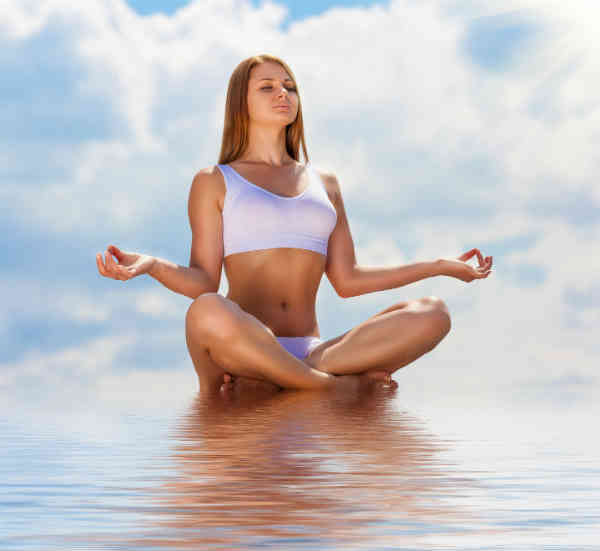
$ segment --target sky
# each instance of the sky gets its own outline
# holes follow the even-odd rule
[[[376,3],[371,0],[343,0],[339,1],[323,0],[295,0],[297,1],[277,2],[278,5],[285,6],[287,13],[286,23],[307,18],[311,16],[320,14],[331,8],[340,7],[345,8],[355,6],[364,7],[372,5]],[[189,0],[173,0],[169,1],[161,0],[128,0],[128,5],[138,13],[143,16],[161,13],[172,16],[177,10],[190,4]],[[253,7],[258,8],[265,3],[257,0],[252,0],[250,3]]]
[[[600,6],[580,0],[566,6],[554,0],[441,0],[373,2],[250,2],[242,0],[205,0],[193,2],[53,1],[43,3],[9,0],[0,14],[0,66],[3,75],[0,135],[0,226],[3,255],[0,259],[0,402],[53,407],[73,398],[171,402],[197,385],[185,345],[184,320],[190,301],[145,276],[124,283],[100,277],[94,258],[110,244],[188,265],[190,238],[186,201],[195,172],[216,163],[221,137],[226,87],[231,71],[243,58],[265,51],[288,61],[299,83],[310,160],[339,179],[360,266],[390,266],[459,255],[473,247],[494,258],[494,271],[488,279],[467,283],[441,275],[404,287],[346,299],[338,297],[324,276],[316,305],[322,338],[332,338],[396,302],[434,294],[447,302],[453,329],[438,347],[395,375],[402,393],[428,400],[455,400],[464,395],[481,397],[482,402],[552,404],[566,407],[591,401],[598,391],[599,269],[600,190],[597,183],[600,74],[596,28]],[[228,292],[224,274],[219,292]]]

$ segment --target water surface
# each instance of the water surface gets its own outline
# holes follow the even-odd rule
[[[0,549],[299,549],[600,549],[600,456],[590,411],[547,408],[505,411],[463,401],[441,404],[410,403],[399,391],[380,389],[353,395],[334,396],[303,392],[283,392],[273,395],[204,399],[193,392],[181,398],[180,407],[139,410],[134,404],[116,411],[110,404],[69,404],[64,410],[23,419],[22,412],[6,413],[1,425]]]

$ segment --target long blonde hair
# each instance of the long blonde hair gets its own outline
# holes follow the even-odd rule
[[[270,61],[280,64],[287,72],[298,91],[298,87],[294,74],[288,65],[278,57],[268,54],[263,54],[250,57],[240,62],[233,72],[229,81],[226,100],[224,125],[221,148],[219,156],[219,164],[227,164],[239,158],[244,152],[248,146],[249,126],[249,119],[247,99],[248,86],[251,70],[255,65]],[[299,92],[298,93],[298,113],[295,121],[286,126],[286,149],[288,153],[294,160],[299,161],[299,149],[301,144],[305,162],[309,161],[304,135],[302,109]]]

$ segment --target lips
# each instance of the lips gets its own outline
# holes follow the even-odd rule
[[[284,108],[289,110],[290,107],[287,105],[278,105],[273,108]]]

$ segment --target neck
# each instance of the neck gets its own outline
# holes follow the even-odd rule
[[[261,163],[273,166],[282,166],[294,161],[287,151],[285,142],[286,134],[286,128],[281,126],[273,127],[251,125],[249,129],[249,144],[245,152],[238,160],[253,163]]]

